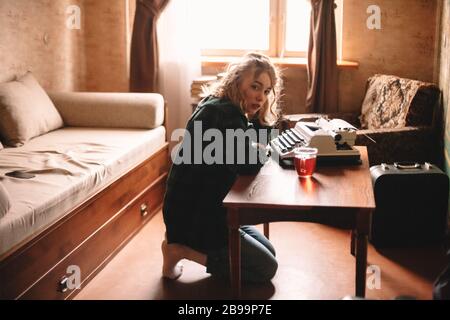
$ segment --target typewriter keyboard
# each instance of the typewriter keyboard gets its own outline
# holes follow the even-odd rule
[[[281,151],[283,154],[292,150],[296,147],[305,145],[305,141],[298,134],[295,130],[287,130],[274,139],[273,138],[272,143],[276,145]]]

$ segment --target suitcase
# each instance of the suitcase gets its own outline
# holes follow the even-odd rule
[[[370,168],[374,191],[376,207],[372,217],[372,226],[370,240],[376,247],[402,247],[427,245],[439,242],[443,240],[447,231],[447,220],[449,189],[449,178],[437,167],[428,163],[423,164],[413,163],[378,164]]]

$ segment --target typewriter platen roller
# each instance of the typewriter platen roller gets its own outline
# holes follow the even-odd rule
[[[318,148],[318,157],[317,159],[319,163],[344,163],[359,164],[361,163],[359,151],[354,146],[357,129],[345,121],[340,119],[328,120],[320,117],[316,122],[297,122],[294,128],[285,131],[281,134],[270,141],[270,147],[275,155],[279,156],[280,160],[292,160],[294,156],[294,148],[303,146]]]

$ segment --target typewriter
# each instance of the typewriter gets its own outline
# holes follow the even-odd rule
[[[269,146],[273,154],[278,155],[281,164],[290,165],[294,157],[294,148],[303,146],[318,148],[317,162],[322,164],[327,163],[334,164],[342,163],[357,164],[361,164],[360,153],[354,146],[357,129],[346,121],[339,119],[335,119],[329,120],[324,118],[320,118],[313,122],[305,122],[301,121],[297,122],[294,128],[285,131],[280,135],[270,141]]]

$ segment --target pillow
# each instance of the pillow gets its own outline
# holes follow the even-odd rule
[[[0,150],[4,149],[3,148],[3,146],[1,142],[0,143]]]
[[[431,120],[436,100],[439,96],[439,89],[434,84],[388,75],[376,75],[368,79],[366,94],[362,106],[360,121],[361,121],[361,128],[366,129],[395,128],[402,128],[406,126],[431,124]]]
[[[55,107],[46,93],[35,79],[30,71],[22,77],[14,81],[0,84],[0,135],[5,145],[15,147],[20,146],[30,139],[48,132],[59,128],[63,126],[63,121]]]
[[[49,96],[52,100],[61,116],[66,126],[83,127],[135,128],[152,129],[162,125],[164,118],[164,99],[162,95],[155,93],[114,93],[110,92],[106,93],[100,92],[59,92],[55,93],[49,92]]]
[[[0,181],[0,218],[4,216],[9,211],[10,207],[10,199],[9,194],[6,189]]]

